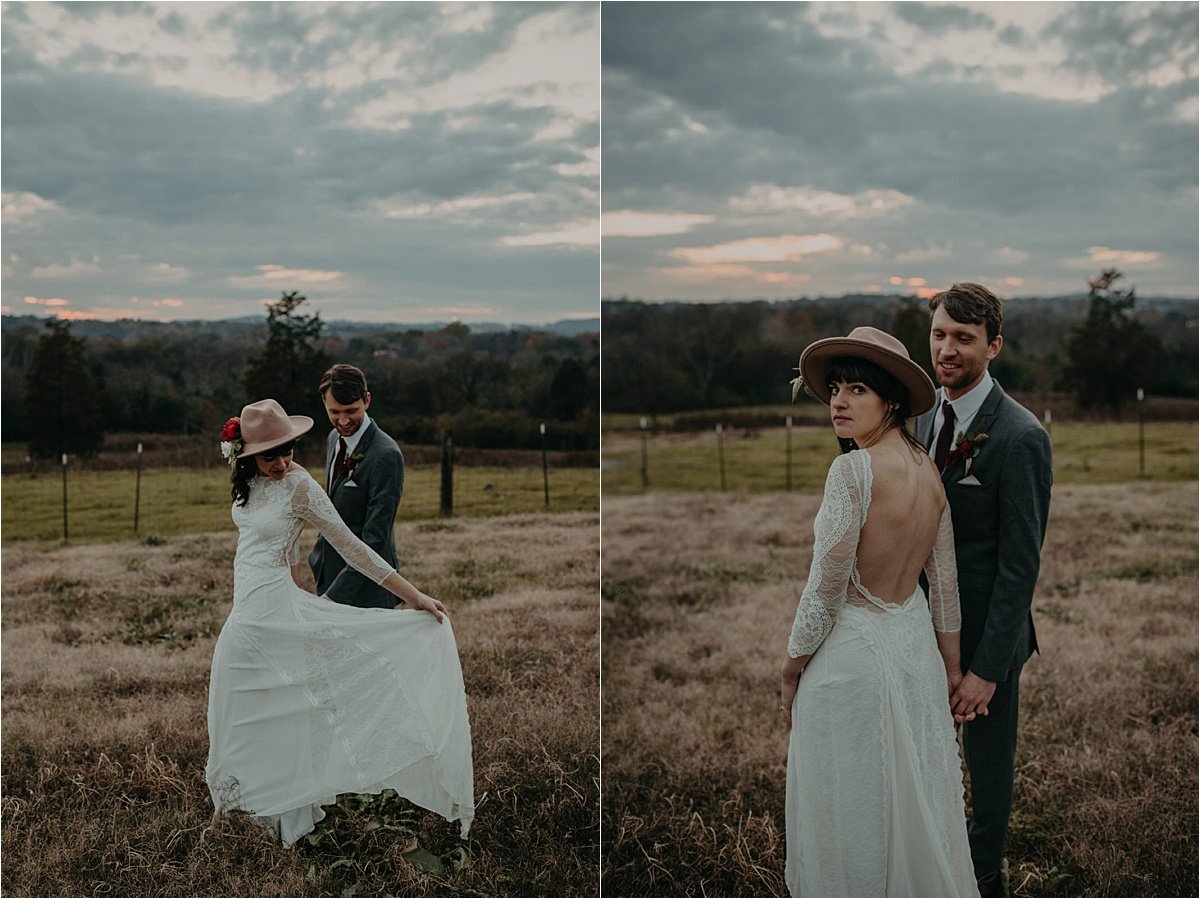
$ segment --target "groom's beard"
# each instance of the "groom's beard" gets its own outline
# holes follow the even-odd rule
[[[939,385],[950,390],[963,390],[973,385],[982,377],[985,368],[970,369],[956,362],[960,367],[950,372],[945,371],[938,362],[935,366],[935,374]]]

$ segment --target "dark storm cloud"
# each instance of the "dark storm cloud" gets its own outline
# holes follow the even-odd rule
[[[528,4],[500,4],[490,9],[486,19],[479,27],[448,35],[438,29],[446,14],[437,4],[335,4],[319,21],[298,18],[287,4],[253,3],[231,6],[218,17],[218,22],[232,29],[237,41],[236,59],[251,66],[287,75],[325,66],[337,55],[356,47],[388,50],[405,41],[422,45],[426,52],[408,62],[421,80],[437,81],[466,67],[472,67],[510,46],[517,26],[537,13],[536,6]]]
[[[961,6],[947,5],[930,6],[925,4],[899,2],[891,5],[896,17],[932,35],[940,36],[954,30],[989,29],[995,26],[994,20],[989,16],[981,12]]]
[[[1011,24],[1001,29],[997,34],[997,39],[1003,44],[1014,47],[1024,47],[1029,45],[1029,38],[1025,31],[1017,26]]]
[[[554,234],[597,215],[598,84],[585,65],[566,73],[556,59],[523,72],[530,25],[594,51],[598,46],[598,11],[547,4],[387,4],[232,4],[215,7],[120,3],[107,12],[87,6],[41,32],[23,4],[4,5],[2,84],[5,212],[5,302],[11,310],[22,295],[71,297],[73,303],[127,307],[131,296],[184,296],[193,315],[203,298],[251,302],[295,286],[258,274],[271,264],[315,279],[307,294],[352,299],[360,316],[404,303],[492,308],[483,318],[531,321],[593,311],[597,246],[551,237],[514,247],[511,240],[536,231]],[[140,44],[100,34],[115,18],[152,36]],[[219,85],[201,86],[205,66]],[[558,91],[561,83],[576,84],[574,96]],[[84,19],[97,39],[76,30]],[[492,77],[505,79],[501,89],[488,90]]]
[[[1053,20],[1020,4],[970,5],[617,4],[604,6],[604,209],[712,215],[681,233],[605,242],[605,271],[625,293],[655,279],[675,249],[777,234],[834,233],[865,248],[856,259],[844,252],[806,258],[802,270],[863,272],[857,286],[920,263],[929,268],[971,258],[961,247],[976,240],[980,266],[1037,279],[1039,265],[1062,285],[1080,277],[1062,265],[1088,265],[1087,246],[1151,251],[1175,258],[1172,290],[1195,283],[1196,116],[1180,113],[1195,101],[1195,6],[1118,10],[1093,23],[1094,4],[1071,6]],[[736,199],[763,186],[835,192],[847,198],[868,191],[896,191],[913,200],[899,215],[816,215],[801,204],[752,212]],[[1121,79],[1107,73],[1108,87],[1088,83],[1087,46],[1102,60],[1109,41],[1120,40],[1123,24],[1145,56],[1141,69],[1130,55]],[[1171,64],[1191,73],[1170,81]],[[1152,81],[1146,71],[1163,65]]]
[[[1074,196],[1086,204],[1094,191],[1118,174],[1131,155],[1160,155],[1163,145],[1186,150],[1195,126],[1185,122],[1154,122],[1143,107],[1123,110],[1157,129],[1154,142],[1136,137],[1136,127],[1125,127],[1134,146],[1118,154],[1096,150],[1112,144],[1119,122],[1080,104],[997,92],[991,85],[897,79],[866,46],[824,37],[803,23],[806,10],[795,10],[794,30],[772,29],[773,9],[750,4],[712,5],[693,15],[670,17],[668,9],[646,18],[635,4],[605,7],[605,188],[655,179],[674,171],[672,180],[697,181],[707,172],[706,189],[720,193],[769,176],[786,184],[819,176],[834,190],[883,186],[944,203],[995,204],[1013,211]],[[675,140],[628,139],[630,105],[648,108],[647,92],[667,101],[670,107],[714,124],[715,137],[683,133]],[[1169,191],[1195,182],[1187,167],[1169,179],[1161,169],[1149,187]],[[665,155],[687,147],[675,163],[648,161],[658,146]],[[734,153],[721,134],[741,143],[743,152]],[[665,126],[672,118],[667,111],[652,113]],[[628,168],[623,163],[630,147],[634,152]],[[714,165],[713,154],[724,157],[724,164]]]
[[[1068,52],[1062,63],[1063,68],[1084,74],[1096,75],[1115,85],[1143,82],[1147,74],[1162,65],[1184,63],[1191,73],[1194,87],[1200,8],[1194,3],[1089,3],[1077,5],[1065,11],[1043,30],[1043,36],[1062,39]]]
[[[3,78],[5,189],[27,191],[84,213],[146,220],[163,226],[246,213],[247,205],[231,206],[235,198],[257,197],[265,201],[285,195],[290,180],[304,174],[294,163],[289,133],[303,134],[291,115],[277,107],[269,121],[253,106],[154,90],[121,76],[58,74],[43,69],[13,73],[6,67]]]

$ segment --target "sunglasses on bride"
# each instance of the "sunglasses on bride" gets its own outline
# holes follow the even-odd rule
[[[278,457],[291,455],[294,451],[295,443],[293,442],[258,454],[259,458],[268,462],[273,461]]]

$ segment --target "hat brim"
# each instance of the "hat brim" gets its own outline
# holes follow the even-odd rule
[[[861,358],[878,365],[898,380],[908,393],[910,400],[910,411],[913,416],[920,415],[933,407],[936,399],[936,391],[932,381],[923,369],[910,359],[880,347],[876,343],[845,337],[837,337],[816,341],[804,350],[800,360],[801,376],[808,391],[827,406],[830,402],[830,392],[827,382],[827,374],[833,360],[840,357]]]
[[[239,455],[243,458],[261,453],[299,439],[311,430],[314,425],[314,421],[310,416],[296,415],[289,415],[290,433],[264,441],[244,445]]]

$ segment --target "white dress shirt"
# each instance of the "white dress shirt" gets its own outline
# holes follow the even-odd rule
[[[342,437],[339,433],[339,438],[345,442],[347,449],[347,454],[352,455],[365,432],[372,422],[368,415],[364,412],[363,420],[360,426],[353,434],[348,437]],[[339,461],[340,461],[336,449],[327,471],[327,482],[332,486],[332,482],[333,472]]]
[[[955,432],[952,439],[960,433],[966,434],[995,383],[986,368],[983,377],[976,386],[963,395],[949,402],[955,413]],[[936,411],[933,427],[931,443],[928,449],[930,456],[934,455],[938,438],[944,421],[943,402],[946,398],[944,387],[939,386],[936,393]]]

